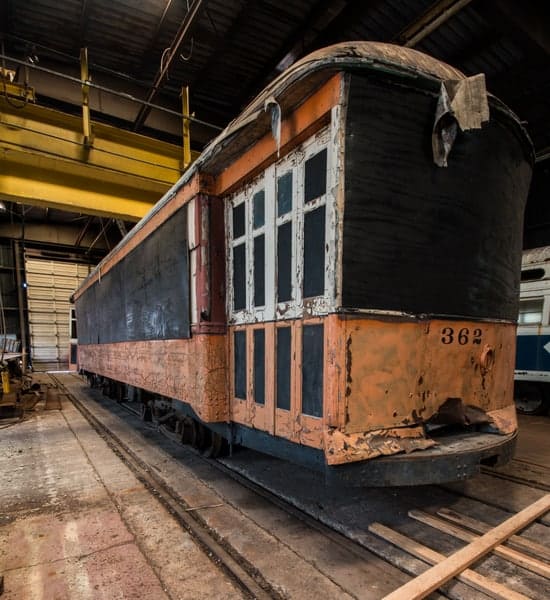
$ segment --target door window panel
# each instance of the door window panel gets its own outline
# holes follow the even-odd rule
[[[327,152],[326,148],[307,160],[305,164],[305,186],[304,201],[307,203],[325,194],[326,190],[327,170]]]
[[[336,234],[328,235],[336,226],[334,196],[326,191],[336,189],[336,182],[331,181],[337,174],[329,169],[330,160],[328,128],[316,135],[266,170],[231,198],[228,215],[231,232],[229,239],[228,270],[232,278],[228,286],[228,299],[231,321],[237,324],[299,318],[304,314],[304,300],[308,299],[307,310],[310,315],[326,314],[334,304],[336,289]]]
[[[234,394],[236,398],[246,400],[246,332],[242,330],[234,332]]]
[[[543,298],[534,298],[532,299],[528,299],[520,300],[518,324],[523,325],[534,325],[542,323],[543,309]]]
[[[304,221],[304,271],[303,294],[304,298],[308,298],[323,295],[325,290],[325,205],[305,214]]]
[[[265,333],[264,329],[255,329],[253,333],[254,347],[254,379],[253,383],[254,387],[254,401],[258,404],[265,405]]]
[[[304,325],[302,339],[302,413],[306,415],[317,417],[322,417],[323,413],[323,368],[324,346],[324,328],[322,324]]]
[[[290,327],[277,327],[276,344],[277,345],[276,352],[276,406],[281,409],[290,410],[291,368],[291,331]]]

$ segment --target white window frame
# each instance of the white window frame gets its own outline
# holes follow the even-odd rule
[[[276,163],[270,166],[260,175],[231,196],[226,204],[226,220],[228,230],[227,257],[227,310],[230,324],[240,324],[297,318],[307,315],[320,316],[334,309],[336,300],[337,220],[336,193],[337,186],[336,147],[332,141],[337,137],[330,134],[333,127],[327,126]],[[312,298],[303,299],[304,251],[304,220],[306,215],[321,206],[325,206],[325,282],[323,294]],[[276,303],[277,235],[278,226],[291,220],[293,221],[291,278],[292,301]],[[305,165],[307,160],[325,148],[327,152],[327,180],[324,194],[308,203],[304,203]],[[235,311],[233,307],[233,248],[244,242],[246,246],[246,308]],[[253,246],[254,238],[264,233],[265,266],[265,307],[254,307]],[[293,204],[290,213],[277,217],[277,203],[276,186],[277,178],[292,170],[292,184]],[[253,230],[253,200],[255,193],[264,189],[264,227]],[[233,240],[233,208],[245,202],[245,235]]]
[[[539,293],[523,294],[520,299],[518,319],[518,326],[523,328],[524,327],[539,327],[548,324],[548,308],[549,304],[546,297]],[[540,301],[541,305],[540,320],[541,321],[524,323],[520,322],[521,310],[522,303],[532,301]]]

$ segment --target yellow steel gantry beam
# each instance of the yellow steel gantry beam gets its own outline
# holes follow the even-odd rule
[[[0,199],[26,204],[48,206],[79,213],[120,218],[131,221],[138,221],[182,174],[182,151],[180,147],[92,121],[90,140],[84,140],[82,120],[77,117],[29,103],[14,102],[0,96]],[[199,153],[193,153],[192,160],[196,158]]]

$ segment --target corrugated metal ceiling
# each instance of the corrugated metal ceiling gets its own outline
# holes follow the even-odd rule
[[[290,52],[294,60],[307,52],[332,42],[359,39],[391,41],[435,3],[429,0],[366,0],[361,2],[341,0],[302,0],[286,3],[269,0],[209,0],[202,3],[163,85],[163,97],[156,100],[172,107],[177,105],[177,94],[181,85],[190,85],[192,106],[198,117],[224,126],[276,73],[275,66]],[[163,54],[170,46],[193,0],[66,0],[62,2],[50,0],[4,0],[1,12],[6,53],[21,58],[33,51],[42,63],[60,68],[78,57],[80,47],[88,46],[91,64],[122,73],[151,85],[159,68]],[[550,128],[546,110],[549,98],[550,72],[538,66],[548,64],[549,33],[529,31],[529,25],[537,20],[537,2],[523,1],[520,7],[511,0],[475,0],[468,3],[415,46],[469,73],[486,72],[489,86],[527,122],[538,151],[550,146]],[[508,75],[516,72],[528,92],[526,97]],[[458,0],[440,0],[434,4],[443,8],[455,6]],[[547,47],[539,39],[546,36]]]

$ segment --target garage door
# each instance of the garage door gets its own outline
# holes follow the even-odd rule
[[[25,262],[29,319],[30,347],[30,360],[35,371],[63,370],[68,369],[70,340],[70,296],[90,272],[90,265],[25,257]]]

